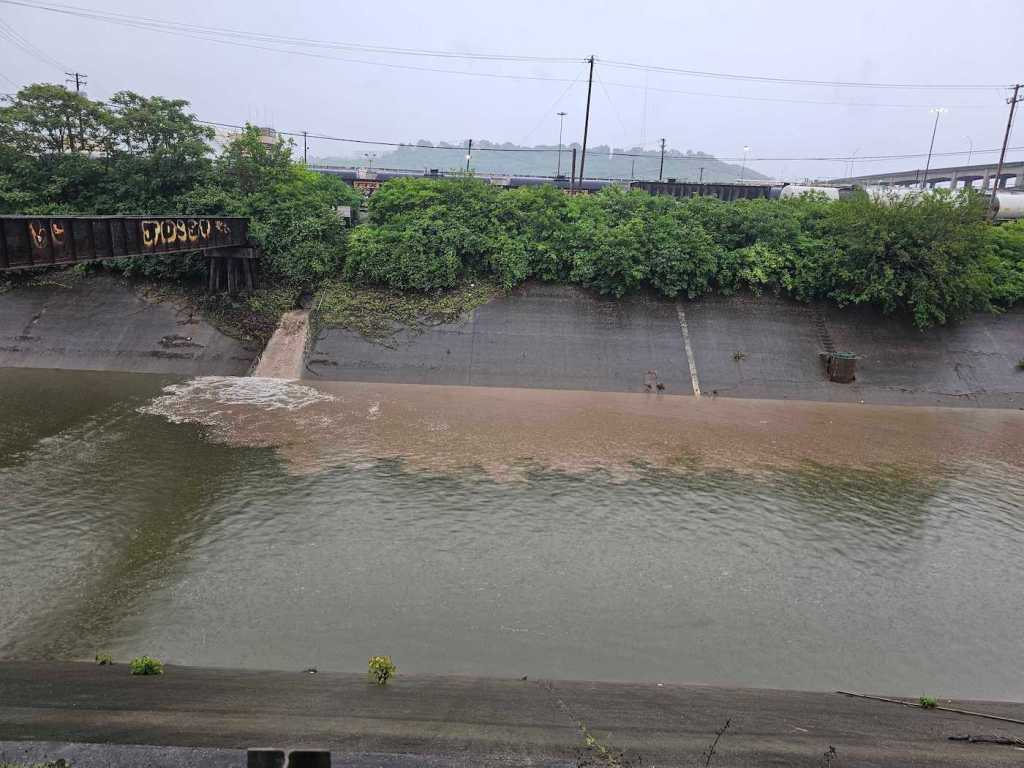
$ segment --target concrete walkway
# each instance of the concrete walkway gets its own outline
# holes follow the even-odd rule
[[[368,754],[378,766],[441,765],[574,765],[574,750],[581,742],[578,719],[600,740],[643,757],[643,766],[694,765],[727,719],[732,723],[720,743],[713,766],[820,766],[830,744],[838,751],[834,766],[941,766],[1020,765],[1024,753],[1014,747],[949,741],[951,735],[990,734],[1024,737],[1024,726],[943,712],[849,698],[837,694],[645,684],[622,684],[401,675],[385,689],[368,684],[363,674],[250,671],[169,667],[163,677],[130,677],[125,664],[106,667],[82,663],[0,662],[0,742],[66,742],[157,745],[234,750],[252,746],[285,748],[306,747],[331,749],[336,765],[361,765]],[[957,702],[956,706],[1024,719],[1024,704]]]

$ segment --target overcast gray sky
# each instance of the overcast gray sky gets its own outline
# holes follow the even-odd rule
[[[700,77],[618,67],[616,61],[682,69],[782,78],[885,83],[1000,85],[1023,80],[1024,1],[865,0],[855,3],[798,0],[634,1],[521,0],[517,2],[377,0],[373,2],[301,1],[289,3],[129,0],[72,0],[74,7],[194,25],[327,41],[443,51],[577,59],[568,63],[449,59],[256,43],[337,58],[318,58],[170,34],[153,23],[129,26],[0,3],[0,18],[58,63],[89,74],[88,94],[99,99],[123,89],[190,100],[200,118],[231,123],[251,121],[284,129],[390,141],[486,139],[522,143],[558,142],[558,110],[566,110],[566,142],[581,138],[586,92],[584,56],[598,56],[591,117],[591,143],[628,147],[666,137],[670,146],[738,157],[749,144],[751,157],[859,156],[927,152],[934,117],[929,106],[943,106],[935,152],[993,149],[1001,143],[1007,112],[1005,89],[896,89],[811,86]],[[0,39],[0,88],[65,78],[59,67]],[[772,177],[843,175],[846,162],[752,160],[751,166]],[[857,173],[918,167],[923,160],[856,162]],[[311,142],[314,154],[351,154],[362,150],[351,145]],[[399,68],[393,65],[513,76],[504,78]],[[933,166],[966,161],[961,157],[933,161]],[[35,6],[48,0],[18,0]]]

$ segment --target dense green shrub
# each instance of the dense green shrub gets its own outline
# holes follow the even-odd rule
[[[1024,300],[1024,220],[993,227],[989,231],[989,239],[992,247],[986,266],[992,277],[992,302],[1005,307]]]
[[[265,273],[308,283],[339,271],[344,260],[345,229],[335,212],[337,205],[359,206],[362,197],[337,178],[312,172],[293,160],[291,142],[263,143],[259,131],[249,125],[213,160],[210,142],[214,132],[189,112],[187,101],[144,97],[128,91],[115,94],[108,102],[94,101],[56,85],[40,84],[24,87],[0,109],[0,213],[147,214],[187,213],[251,217],[251,238],[263,250]],[[127,272],[165,280],[203,273],[207,265],[201,258],[176,257],[119,259],[112,266]]]
[[[985,219],[985,203],[981,197],[973,194],[950,195],[937,193],[880,204],[863,194],[832,204],[821,221],[821,229],[837,250],[829,296],[840,303],[864,303],[876,305],[886,312],[907,311],[921,328],[963,318],[972,311],[990,308],[993,291],[992,275],[986,270],[990,243],[989,225]]]
[[[291,141],[268,142],[250,125],[213,157],[210,129],[189,112],[187,102],[120,92],[103,104],[55,85],[37,84],[22,89],[0,108],[0,213],[177,213],[250,217],[250,238],[261,248],[263,275],[294,287],[309,286],[342,273],[353,282],[403,290],[437,292],[480,278],[508,289],[529,278],[576,283],[615,297],[648,288],[670,297],[746,291],[785,294],[804,301],[830,299],[842,304],[867,304],[910,316],[922,328],[955,320],[975,310],[1008,307],[1024,299],[1024,223],[992,227],[985,220],[985,201],[976,194],[927,193],[917,198],[879,202],[862,195],[836,202],[813,196],[779,200],[758,199],[727,203],[708,198],[675,199],[612,187],[594,195],[569,196],[550,186],[506,190],[469,176],[453,179],[404,178],[384,183],[369,202],[369,222],[349,232],[336,214],[337,206],[359,206],[361,197],[337,178],[315,173],[294,161]],[[207,265],[199,256],[117,260],[115,268],[161,280],[202,275]]]

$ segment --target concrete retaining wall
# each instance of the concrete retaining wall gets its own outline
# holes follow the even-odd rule
[[[148,301],[129,285],[111,276],[93,276],[76,280],[57,275],[49,277],[53,284],[13,289],[0,295],[0,367],[20,367],[165,373],[181,375],[245,375],[259,351],[224,335],[181,303]]]
[[[353,331],[322,329],[308,356],[305,377],[342,380],[645,392],[645,372],[654,369],[669,393],[692,394],[694,376],[703,395],[897,404],[1002,407],[1024,407],[1024,373],[1015,367],[1024,354],[1024,311],[1019,309],[1001,316],[980,315],[956,326],[920,332],[905,320],[888,317],[869,309],[802,304],[769,296],[708,297],[697,301],[672,302],[644,296],[611,301],[573,288],[531,284],[484,305],[459,322],[418,333],[402,332],[383,344],[368,341]],[[850,385],[828,382],[819,353],[832,350],[858,353],[858,380]],[[692,371],[685,349],[684,325],[692,348]]]

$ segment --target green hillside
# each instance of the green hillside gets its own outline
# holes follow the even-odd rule
[[[473,142],[471,167],[475,172],[514,175],[554,176],[558,167],[557,145],[541,145],[529,148],[509,143],[497,144],[484,140]],[[436,145],[421,139],[416,145],[373,152],[372,167],[423,171],[431,169],[446,171],[466,169],[466,143],[440,142]],[[627,150],[599,145],[588,147],[585,171],[587,178],[618,178],[657,179],[661,152],[635,148]],[[705,153],[688,151],[667,150],[665,158],[664,177],[682,180],[697,180],[703,172],[703,181],[736,181],[742,173],[744,179],[764,179],[768,177],[736,164],[724,163]],[[372,160],[363,153],[346,156],[317,157],[312,161],[321,164],[364,167]],[[576,146],[579,160],[579,145],[566,145],[562,150],[561,173],[569,176],[572,160],[572,147]],[[621,156],[625,151],[634,156]]]

